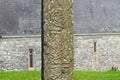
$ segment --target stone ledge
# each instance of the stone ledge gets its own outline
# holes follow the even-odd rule
[[[10,35],[6,36],[8,35],[4,35],[3,34],[2,39],[15,38],[41,38],[41,35]]]
[[[120,35],[120,33],[87,33],[85,34],[73,34],[76,36],[106,36],[109,35],[107,36],[111,35],[109,36],[114,35]]]

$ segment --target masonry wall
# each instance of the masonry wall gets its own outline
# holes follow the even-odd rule
[[[88,34],[90,35],[84,34],[86,35],[75,35],[74,40],[74,61],[74,69],[77,70],[109,70],[113,67],[118,67],[116,68],[120,69],[120,35],[118,34]],[[0,41],[0,71],[9,70],[29,70],[30,66],[30,59],[29,55],[30,53],[29,49],[33,49],[33,55],[34,69],[36,70],[40,70],[41,66],[41,40],[39,35],[31,35],[29,36],[3,36],[2,40],[1,38]]]
[[[36,70],[40,70],[41,64],[40,66],[41,62],[41,52],[40,48],[41,50],[41,45],[40,36],[3,36],[3,39],[0,39],[0,71],[5,70],[27,70],[31,67],[29,66],[30,64],[30,60],[29,62],[30,57],[29,56],[30,54],[29,49],[33,49],[33,55],[34,69]]]
[[[120,35],[118,34],[94,34],[90,35],[91,34],[87,35],[76,35],[75,38],[75,62],[74,66],[75,64],[75,69],[82,70],[109,70],[113,68],[111,67],[118,67],[116,68],[120,69]],[[96,46],[95,44],[96,42]]]

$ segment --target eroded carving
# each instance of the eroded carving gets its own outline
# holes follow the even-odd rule
[[[44,29],[44,49],[45,49],[44,53],[44,57],[45,71],[44,69],[45,76],[45,80],[73,80],[73,47],[73,25],[72,20],[73,22],[72,4],[72,0],[44,0],[44,22],[45,20]]]

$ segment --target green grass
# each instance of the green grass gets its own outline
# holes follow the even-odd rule
[[[74,80],[120,80],[120,71],[106,71],[102,72],[98,71],[75,71],[74,74]]]
[[[40,80],[40,71],[11,71],[9,72],[0,72],[0,80]]]
[[[108,71],[104,72],[90,71],[75,71],[74,74],[74,80],[120,80],[120,71]],[[40,77],[40,71],[11,71],[9,72],[0,72],[0,80],[40,80],[41,75]]]

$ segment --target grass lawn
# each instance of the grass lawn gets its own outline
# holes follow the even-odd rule
[[[74,80],[120,80],[120,71],[109,71],[103,72],[89,71],[75,71],[74,74]],[[11,71],[9,72],[0,72],[0,80],[40,80],[40,71]]]
[[[75,71],[74,74],[74,80],[120,80],[120,71],[109,71],[103,72],[89,71]]]
[[[9,72],[0,72],[0,80],[40,80],[40,71],[11,71]]]

